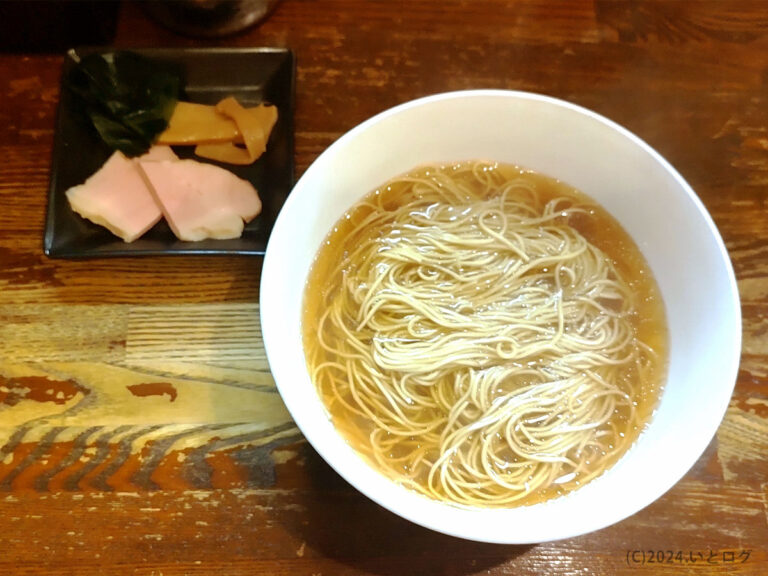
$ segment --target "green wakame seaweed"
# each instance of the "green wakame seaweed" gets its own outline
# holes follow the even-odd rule
[[[71,69],[65,81],[66,86],[80,103],[84,112],[107,145],[114,150],[120,150],[128,156],[137,156],[147,151],[157,137],[166,127],[180,94],[182,82],[180,71],[173,64],[148,58],[130,51],[87,54]]]

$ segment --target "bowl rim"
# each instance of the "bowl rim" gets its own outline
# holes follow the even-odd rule
[[[542,94],[512,90],[482,89],[438,93],[408,101],[378,113],[349,130],[321,153],[297,182],[278,216],[264,256],[260,292],[262,296],[260,310],[265,349],[270,366],[279,364],[280,355],[278,337],[280,319],[271,303],[280,296],[270,282],[281,266],[276,245],[289,214],[300,208],[302,192],[309,184],[317,171],[325,167],[326,162],[361,134],[380,123],[411,109],[453,99],[506,98],[529,100],[566,109],[600,124],[624,138],[647,155],[674,180],[675,184],[694,206],[696,217],[702,220],[717,248],[717,261],[727,279],[728,290],[724,304],[733,323],[729,328],[734,337],[729,351],[726,372],[730,377],[718,386],[717,424],[703,434],[688,440],[688,450],[669,463],[673,470],[665,474],[653,497],[623,505],[606,520],[602,514],[587,518],[574,530],[555,526],[544,535],[541,530],[532,530],[526,535],[518,534],[513,538],[501,531],[494,535],[487,528],[477,531],[466,528],[481,518],[493,525],[502,524],[512,511],[523,519],[532,513],[586,491],[592,482],[565,496],[534,505],[504,509],[469,509],[431,500],[428,505],[418,506],[413,497],[423,500],[429,499],[397,485],[372,469],[355,453],[361,466],[368,468],[371,474],[345,468],[351,462],[328,450],[314,423],[293,416],[302,412],[301,403],[306,400],[291,393],[290,384],[282,382],[278,374],[273,373],[276,385],[289,411],[307,440],[326,462],[356,489],[378,504],[398,515],[421,526],[452,536],[477,541],[508,544],[526,544],[570,538],[604,528],[621,521],[651,504],[675,485],[699,459],[713,438],[726,411],[735,385],[740,358],[742,330],[739,294],[734,272],[726,247],[712,218],[703,203],[686,181],[671,164],[646,142],[624,127],[594,111],[570,102]],[[438,512],[450,509],[449,518],[470,520],[444,525],[445,515]],[[393,503],[391,486],[409,493]],[[433,511],[434,515],[424,515],[425,511]]]

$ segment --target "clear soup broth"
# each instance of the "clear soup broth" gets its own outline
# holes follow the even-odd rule
[[[565,494],[603,473],[628,450],[648,423],[662,391],[667,365],[667,332],[663,302],[653,276],[638,247],[613,217],[586,195],[554,179],[512,165],[471,161],[447,165],[422,167],[388,182],[366,196],[340,219],[324,241],[311,270],[304,296],[303,339],[308,369],[335,427],[364,459],[394,481],[431,498],[471,507],[508,507],[535,503]]]

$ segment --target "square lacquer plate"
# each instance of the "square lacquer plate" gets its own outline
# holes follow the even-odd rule
[[[235,96],[246,108],[263,102],[278,106],[278,120],[270,136],[266,152],[249,166],[220,165],[252,183],[258,191],[263,203],[262,213],[246,225],[241,238],[228,240],[178,241],[164,219],[133,243],[125,243],[106,229],[82,218],[71,209],[65,195],[66,190],[83,182],[100,168],[113,152],[73,108],[77,104],[62,84],[56,127],[43,251],[50,257],[69,258],[186,254],[263,254],[274,222],[293,185],[293,123],[295,60],[291,50],[280,48],[205,48],[201,49],[150,49],[133,51],[147,57],[173,63],[184,75],[183,100],[213,105],[227,96]],[[62,77],[63,79],[83,54],[92,53],[95,49],[73,49],[66,54]],[[194,158],[193,147],[173,146],[179,158]]]

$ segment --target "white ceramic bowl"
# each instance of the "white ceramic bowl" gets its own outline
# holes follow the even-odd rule
[[[267,355],[279,392],[299,428],[318,453],[342,476],[364,494],[396,514],[436,531],[472,540],[502,543],[533,543],[571,537],[606,527],[639,511],[670,489],[694,464],[713,437],[727,407],[733,389],[740,355],[741,323],[737,287],[726,249],[708,213],[689,185],[657,152],[624,128],[588,110],[556,99],[528,93],[484,90],[441,94],[413,101],[384,112],[359,125],[334,143],[312,164],[294,188],[275,223],[264,260],[261,287],[261,322]],[[334,223],[355,201],[389,179],[426,162],[448,162],[472,159],[486,159],[516,164],[565,181],[596,199],[618,219],[641,248],[658,282],[665,303],[670,334],[670,360],[667,384],[652,422],[629,452],[607,473],[566,496],[540,504],[503,510],[463,509],[422,497],[384,478],[360,458],[335,431],[307,373],[301,338],[302,298],[307,274],[320,244]]]

